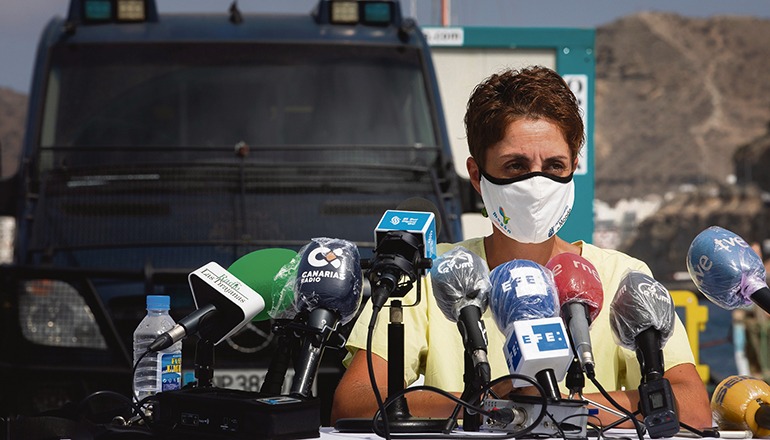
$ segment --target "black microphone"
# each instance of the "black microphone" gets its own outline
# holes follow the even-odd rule
[[[436,255],[436,241],[441,227],[438,210],[429,200],[415,197],[402,202],[397,209],[386,211],[375,230],[375,239],[376,245],[373,257],[370,262],[368,275],[372,288],[372,303],[375,314],[391,296],[402,297],[408,293],[417,278],[423,271],[431,268],[433,259]]]
[[[178,321],[174,327],[160,335],[146,348],[151,352],[159,351],[169,347],[178,341],[182,340],[188,335],[192,335],[197,333],[202,324],[210,319],[216,319],[218,313],[216,307],[212,304],[208,304],[191,313]]]
[[[679,430],[679,423],[675,408],[673,393],[667,379],[663,377],[664,371],[664,362],[662,348],[673,333],[675,320],[675,307],[672,297],[664,286],[645,273],[630,270],[621,281],[619,288],[610,306],[610,323],[614,338],[618,345],[636,351],[642,374],[642,379],[639,387],[640,401],[640,410],[644,417],[644,422],[651,437],[656,438],[674,436]]]
[[[292,384],[290,394],[296,396],[309,397],[314,379],[324,350],[340,325],[344,325],[354,318],[361,302],[362,284],[362,277],[359,252],[354,244],[346,240],[329,238],[315,238],[300,250],[296,274],[294,307],[300,317],[307,314],[306,329],[302,345],[295,363],[295,374]]]
[[[491,287],[488,267],[481,257],[461,246],[458,246],[435,259],[431,274],[433,293],[439,308],[448,320],[457,324],[462,337],[465,350],[471,357],[476,374],[482,383],[489,383],[491,375],[487,354],[487,337],[486,330],[482,317],[488,306]]]
[[[420,301],[419,277],[432,267],[432,260],[436,255],[436,242],[440,227],[438,209],[430,201],[420,198],[412,198],[401,203],[396,210],[386,211],[375,229],[375,247],[372,258],[367,262],[367,276],[371,287],[372,315],[372,326],[388,298],[403,298],[411,290],[414,283],[418,281],[416,304]],[[401,394],[403,390],[404,344],[404,330],[401,300],[395,300],[390,303],[391,311],[388,327],[388,396],[394,396],[383,416],[387,433],[391,430],[413,432],[442,432],[447,421],[441,419],[415,419],[409,413],[407,402]],[[350,431],[359,432],[372,430],[372,419],[339,419],[334,426],[342,432]],[[377,400],[381,404],[374,380],[374,376],[370,376]]]

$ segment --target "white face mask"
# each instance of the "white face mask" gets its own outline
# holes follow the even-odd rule
[[[567,220],[574,202],[574,182],[571,175],[565,178],[556,177],[539,172],[531,173],[512,179],[498,179],[490,176],[483,172],[480,181],[482,199],[492,224],[507,236],[521,243],[541,243],[554,236]]]

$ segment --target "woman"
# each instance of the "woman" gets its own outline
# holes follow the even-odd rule
[[[493,75],[477,86],[469,100],[465,120],[467,137],[471,155],[466,162],[471,182],[484,201],[485,209],[494,227],[491,235],[467,240],[459,244],[486,259],[490,270],[513,259],[528,259],[544,265],[554,256],[565,252],[581,255],[597,267],[604,291],[604,305],[591,328],[597,380],[620,405],[633,411],[639,406],[638,388],[641,375],[635,353],[619,347],[613,342],[609,322],[609,307],[620,280],[628,269],[652,274],[646,264],[619,252],[601,249],[581,241],[569,243],[555,235],[571,211],[574,198],[573,174],[578,165],[578,153],[584,141],[583,124],[575,97],[563,79],[550,68],[532,67],[518,71],[510,70]],[[405,384],[410,384],[421,374],[425,376],[425,383],[459,395],[463,389],[463,345],[455,325],[446,319],[436,305],[428,282],[424,282],[420,306],[404,309],[405,341]],[[670,382],[677,402],[680,421],[697,428],[712,426],[707,392],[696,371],[684,328],[677,317],[674,333],[664,348],[665,376]],[[371,417],[377,408],[368,376],[365,351],[366,334],[371,308],[367,307],[358,320],[348,342],[347,370],[335,393],[332,420],[344,417]],[[409,394],[408,403],[412,415],[425,417],[449,417],[455,403],[434,393],[421,392]],[[381,393],[385,396],[387,388],[387,319],[379,317],[372,349],[373,367]],[[508,373],[502,349],[505,337],[495,326],[487,324],[492,379]],[[605,406],[613,406],[590,384],[586,385],[584,397]],[[600,409],[599,416],[605,425],[619,417]],[[438,253],[449,251],[455,244],[441,244]],[[489,309],[483,317],[488,324],[493,320]],[[409,294],[403,303],[409,304]]]

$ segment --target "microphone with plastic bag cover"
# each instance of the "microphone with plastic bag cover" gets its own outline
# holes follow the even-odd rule
[[[546,266],[553,273],[561,307],[561,315],[566,324],[576,353],[583,369],[589,377],[593,377],[595,364],[592,349],[589,330],[592,323],[601,310],[604,298],[602,285],[598,272],[591,262],[579,255],[571,253],[563,253],[551,258]]]
[[[361,302],[362,277],[359,252],[356,245],[346,240],[331,238],[315,238],[300,250],[296,272],[294,308],[298,315],[306,316],[306,328],[302,345],[295,360],[295,374],[290,393],[295,396],[309,397],[318,366],[325,348],[340,326],[346,324],[354,318]]]
[[[644,423],[652,438],[666,437],[675,435],[679,429],[678,417],[675,411],[675,402],[670,384],[664,376],[664,362],[662,349],[673,333],[675,320],[675,307],[672,297],[664,286],[647,274],[636,271],[628,271],[621,280],[618,290],[610,306],[610,323],[614,339],[618,345],[636,352],[642,375],[642,379],[639,387],[640,401],[640,410],[644,418]]]
[[[456,323],[460,332],[465,350],[465,368],[464,379],[465,387],[460,399],[475,405],[479,404],[481,388],[491,380],[491,373],[487,353],[488,344],[486,330],[482,317],[488,306],[489,294],[491,287],[488,267],[481,257],[461,246],[457,246],[435,259],[431,274],[433,295],[439,308],[448,320]],[[466,431],[478,431],[481,421],[480,414],[466,411],[462,427]],[[452,421],[459,411],[459,405],[453,414]]]
[[[504,352],[510,372],[535,377],[551,398],[557,400],[561,398],[557,382],[563,380],[573,357],[562,319],[558,315],[558,298],[553,276],[550,270],[532,261],[516,259],[503,264],[493,269],[490,274],[492,286],[490,305],[497,326],[506,337]],[[526,381],[515,379],[512,386],[525,386],[530,385]]]
[[[476,374],[484,384],[490,381],[490,373],[487,352],[487,334],[482,317],[488,306],[491,287],[488,267],[481,257],[461,246],[457,246],[435,259],[431,274],[433,293],[439,308],[449,321],[457,323],[466,352],[471,356]]]
[[[686,261],[689,274],[698,289],[713,303],[725,309],[730,310],[755,303],[770,314],[770,290],[767,285],[765,268],[761,259],[748,243],[735,233],[717,226],[711,226],[696,236],[689,248]]]
[[[770,437],[770,386],[760,379],[748,376],[729,376],[717,385],[712,395],[711,406],[713,418],[721,430],[750,430],[754,437]]]
[[[261,292],[265,302],[265,308],[252,319],[252,321],[266,321],[276,316],[282,311],[290,308],[293,302],[293,296],[283,295],[279,289],[283,286],[278,280],[281,274],[297,255],[296,251],[283,248],[271,248],[251,252],[239,258],[228,267],[228,271],[232,273],[257,292]]]
[[[262,285],[263,290],[271,293],[270,299],[266,301],[266,308],[253,320],[273,319],[271,331],[275,339],[275,348],[263,382],[259,391],[264,395],[272,396],[282,394],[284,381],[294,353],[298,350],[299,338],[287,325],[294,317],[296,313],[292,307],[295,299],[294,286],[296,275],[297,263],[300,256],[294,251],[289,251],[269,264],[276,264],[286,261],[277,272],[269,285]],[[229,270],[249,274],[255,273],[253,268],[259,266],[260,261],[255,259],[253,252],[235,261]],[[247,274],[243,276],[248,282],[252,282],[257,285],[260,280],[250,280]]]
[[[160,335],[150,344],[149,349],[155,351],[164,349],[192,334],[198,334],[203,338],[219,343],[239,330],[253,320],[267,319],[267,314],[263,312],[270,306],[272,284],[275,273],[297,253],[288,249],[272,248],[255,251],[242,257],[227,269],[214,262],[210,262],[190,274],[188,278],[197,310],[183,318],[170,330]]]

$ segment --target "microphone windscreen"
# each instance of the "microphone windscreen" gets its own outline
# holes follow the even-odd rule
[[[514,259],[494,268],[490,273],[490,279],[492,286],[490,301],[490,305],[495,321],[502,332],[507,335],[507,331],[514,321],[552,317],[558,316],[558,296],[551,271],[537,263],[529,260]]]
[[[271,318],[276,319],[294,319],[296,316],[296,311],[293,306],[296,299],[296,294],[295,287],[297,275],[297,269],[302,256],[298,252],[289,262],[285,263],[275,276],[272,295],[273,299],[273,305],[268,313]]]
[[[559,298],[559,302],[562,306],[571,302],[578,302],[588,307],[591,323],[601,311],[604,297],[602,284],[598,272],[592,263],[581,256],[573,253],[563,253],[554,256],[545,266],[552,271]]]
[[[740,237],[732,232],[717,226],[713,226],[706,229],[696,236],[688,251],[686,263],[689,274],[696,287],[712,302],[725,309],[730,310],[751,304],[750,296],[767,285],[765,268],[759,255]]]
[[[269,312],[275,305],[279,304],[278,299],[274,294],[274,278],[284,265],[298,254],[293,250],[281,248],[268,248],[251,252],[241,257],[231,264],[227,270],[253,290],[260,294],[265,302],[265,308],[251,320],[256,321],[262,321],[270,318]],[[287,308],[291,302],[282,306]]]
[[[714,421],[721,430],[751,430],[755,437],[767,437],[770,433],[770,427],[763,419],[757,417],[759,411],[764,414],[764,409],[760,410],[761,406],[766,406],[770,400],[770,386],[762,380],[748,376],[729,376],[717,385],[713,393],[710,404]]]
[[[348,240],[321,237],[313,239],[300,250],[295,285],[296,298],[294,305],[297,312],[304,311],[312,311],[318,308],[322,308],[339,314],[341,323],[346,324],[355,316],[361,303],[362,283],[362,275],[359,252],[357,246]]]
[[[402,211],[426,212],[434,214],[435,221],[436,237],[440,234],[442,225],[441,222],[441,217],[438,209],[435,204],[425,198],[417,197],[412,197],[401,202],[396,209]]]
[[[645,273],[634,271],[628,271],[621,280],[617,292],[610,305],[610,324],[616,344],[631,350],[637,349],[635,339],[642,331],[653,327],[660,332],[661,349],[673,333],[675,318],[675,307],[673,299],[666,288],[660,283]]]
[[[488,268],[486,262],[478,255],[461,246],[457,246],[434,259],[430,273],[433,291],[433,295],[439,308],[450,322],[457,322],[460,315],[460,310],[469,305],[476,305],[483,314],[487,310],[491,286]]]

